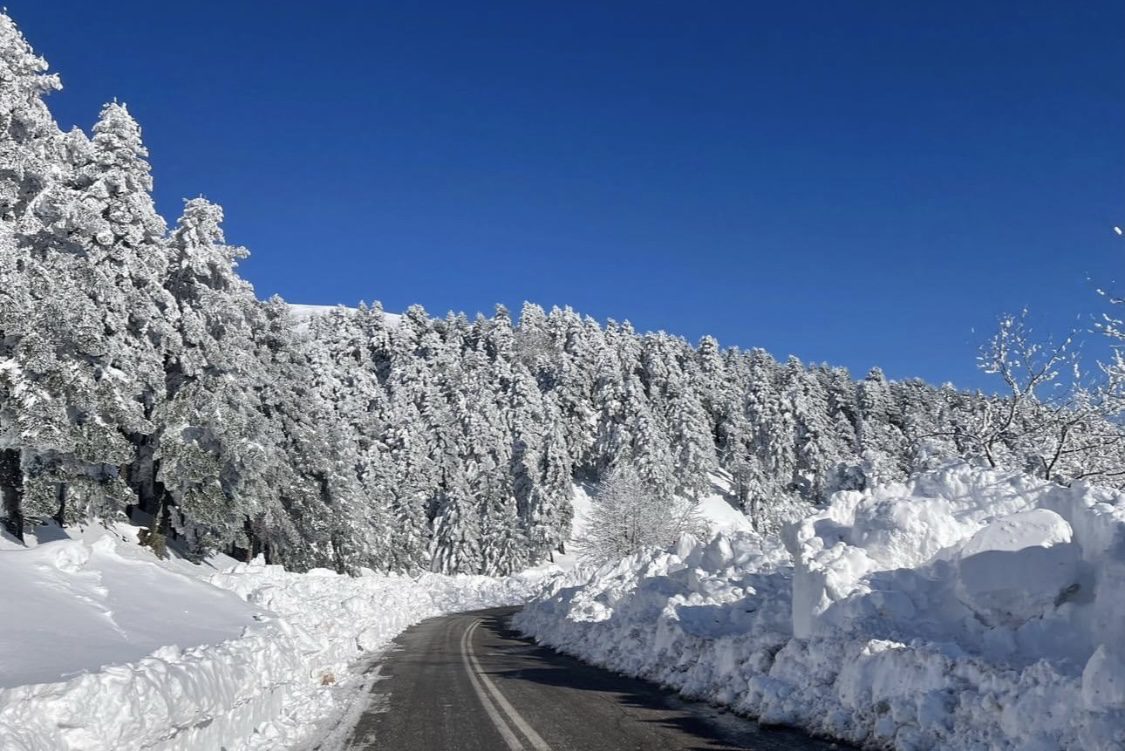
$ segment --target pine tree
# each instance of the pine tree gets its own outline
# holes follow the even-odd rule
[[[59,163],[59,130],[45,103],[47,95],[62,88],[58,76],[47,73],[48,63],[35,53],[7,14],[0,12],[0,219],[16,224],[30,213],[29,209],[53,180],[52,174]]]
[[[442,488],[437,505],[437,511],[433,524],[433,532],[431,558],[433,570],[440,573],[479,573],[482,566],[480,543],[480,520],[472,497],[461,473],[455,471],[443,477]]]
[[[710,475],[717,471],[719,466],[710,420],[694,386],[699,381],[697,367],[692,360],[688,360],[685,369],[674,382],[670,404],[672,420],[674,463],[675,493],[697,501],[709,490],[711,483]]]
[[[193,550],[200,553],[225,544],[250,545],[245,532],[245,520],[259,514],[261,500],[248,491],[259,482],[269,448],[259,440],[267,430],[251,388],[261,380],[252,333],[260,313],[251,287],[235,273],[237,261],[248,254],[244,248],[226,245],[221,226],[223,209],[201,198],[188,201],[170,242],[171,255],[166,286],[178,308],[177,324],[165,370],[165,402],[160,419],[157,479],[166,490],[157,516],[163,521],[168,505],[176,506],[176,531],[187,536]]]
[[[383,440],[390,452],[390,476],[392,528],[390,548],[392,570],[415,573],[430,568],[430,533],[428,512],[431,502],[438,490],[440,481],[439,471],[430,456],[422,429],[422,420],[407,383],[399,381],[408,377],[404,369],[395,368],[390,383],[390,418]]]
[[[857,435],[860,452],[863,459],[866,482],[870,485],[903,479],[907,445],[899,428],[891,387],[881,369],[875,367],[857,387],[860,418]]]

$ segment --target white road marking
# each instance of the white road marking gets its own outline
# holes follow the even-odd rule
[[[503,738],[510,751],[524,751],[523,745],[499,713],[489,697],[483,689],[470,659],[475,663],[475,657],[471,657],[471,647],[468,640],[469,633],[480,621],[476,621],[464,631],[461,640],[462,657],[472,686],[488,716]]]
[[[522,717],[506,699],[481,668],[472,649],[471,636],[482,621],[476,620],[466,631],[466,638],[467,654],[480,679],[509,719],[523,734],[537,751],[551,751],[551,747],[543,739]]]

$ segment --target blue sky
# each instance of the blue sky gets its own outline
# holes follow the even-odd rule
[[[203,194],[226,207],[228,237],[253,251],[243,270],[262,296],[277,292],[293,302],[330,303],[380,299],[390,311],[418,302],[432,312],[489,310],[499,301],[516,310],[524,299],[696,338],[710,332],[723,343],[848,366],[856,375],[879,363],[889,375],[982,386],[973,361],[976,347],[999,313],[1029,304],[1046,331],[1082,324],[1099,308],[1092,287],[1118,278],[1125,250],[1110,228],[1125,220],[1125,8],[1122,2],[799,3],[276,2],[8,0],[9,12],[65,83],[49,102],[61,124],[90,127],[103,101],[125,100],[146,131],[160,208],[173,222],[183,197]]]

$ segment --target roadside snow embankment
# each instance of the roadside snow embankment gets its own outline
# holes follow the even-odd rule
[[[299,575],[258,563],[229,565],[223,572],[178,561],[156,561],[135,545],[123,543],[107,534],[94,541],[60,540],[29,549],[0,551],[0,597],[7,603],[0,629],[0,748],[7,750],[113,749],[281,749],[305,738],[317,724],[341,710],[339,683],[354,680],[357,658],[380,648],[410,624],[442,613],[519,603],[529,598],[542,579],[427,575],[417,578],[372,575],[352,578],[321,570]]]
[[[661,682],[687,694],[731,706],[766,722],[792,725],[875,748],[918,749],[1119,749],[1125,747],[1125,496],[1110,490],[1083,486],[1064,488],[1018,475],[954,464],[919,476],[907,484],[837,494],[827,508],[786,530],[785,548],[750,534],[720,536],[706,544],[686,539],[673,549],[643,553],[595,571],[577,571],[556,583],[515,618],[517,627],[544,643],[600,665]]]

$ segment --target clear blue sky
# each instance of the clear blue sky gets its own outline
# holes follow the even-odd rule
[[[490,310],[497,301],[516,309],[524,299],[696,338],[711,332],[725,345],[764,346],[776,355],[843,364],[859,375],[879,363],[889,375],[979,385],[972,363],[976,346],[999,312],[1030,304],[1049,329],[1098,310],[1089,276],[1101,283],[1118,277],[1125,250],[1110,228],[1125,221],[1125,2],[895,2],[469,3],[9,0],[9,12],[67,87],[50,102],[62,125],[91,126],[101,103],[117,96],[139,117],[152,153],[159,206],[173,222],[183,197],[203,194],[226,206],[228,236],[254,253],[242,269],[262,296],[277,292],[293,302],[330,303],[380,299],[390,311],[418,302],[432,312]]]

